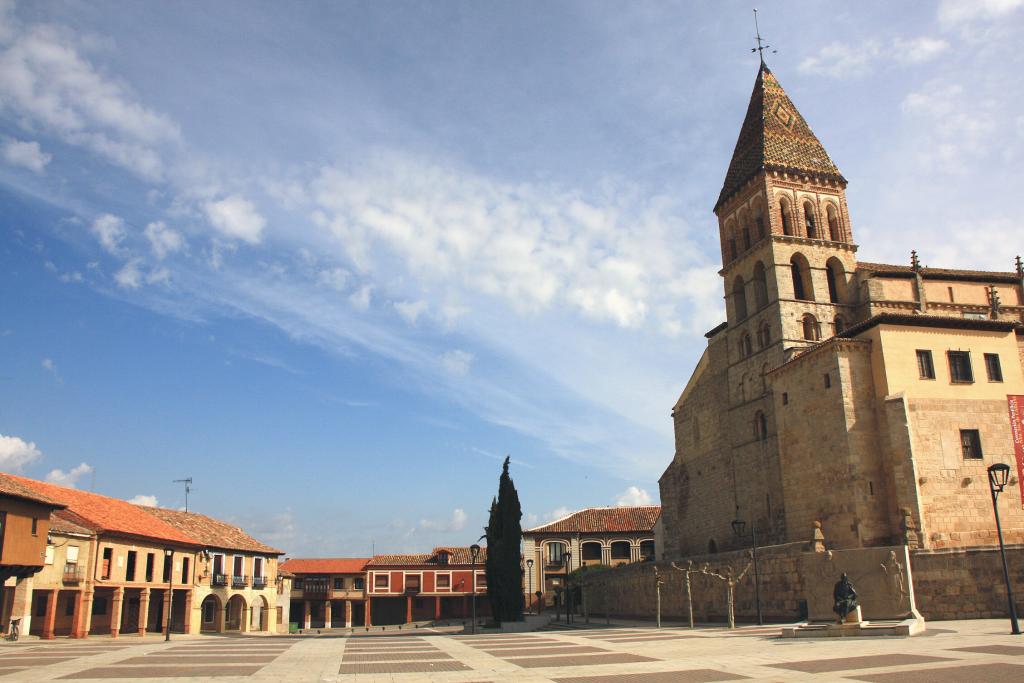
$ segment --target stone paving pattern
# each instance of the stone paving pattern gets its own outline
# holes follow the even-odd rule
[[[719,627],[690,630],[673,623],[660,630],[637,623],[521,634],[459,635],[429,630],[344,637],[329,633],[319,636],[178,637],[169,644],[155,637],[139,638],[39,641],[0,644],[0,682],[135,680],[160,682],[216,680],[220,683],[259,681],[338,683],[498,683],[506,681],[529,683],[711,683],[719,681],[858,681],[881,683],[959,683],[963,681],[1024,681],[1024,637],[1011,636],[1005,620],[946,622],[916,638],[781,639],[778,627],[742,627],[734,632]]]

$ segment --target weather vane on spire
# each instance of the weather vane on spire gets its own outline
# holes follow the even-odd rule
[[[761,65],[765,65],[763,54],[765,50],[769,49],[772,46],[762,43],[765,43],[760,35],[757,16],[757,9],[753,8],[755,23],[757,47],[751,49],[751,52],[758,52],[759,54]],[[777,53],[777,50],[772,50],[773,54]]]

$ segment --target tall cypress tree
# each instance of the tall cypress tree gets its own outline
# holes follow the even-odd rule
[[[510,458],[506,457],[499,482],[498,497],[492,500],[489,521],[486,531],[487,547],[486,570],[488,599],[491,605],[494,618],[498,623],[521,620],[524,607],[524,598],[522,590],[521,523],[522,513],[517,491],[508,471]]]

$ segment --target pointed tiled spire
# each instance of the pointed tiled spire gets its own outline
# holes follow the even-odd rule
[[[761,169],[793,171],[812,174],[846,182],[840,172],[766,64],[761,61],[748,108],[715,210]]]

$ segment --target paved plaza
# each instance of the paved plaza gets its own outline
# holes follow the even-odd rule
[[[0,681],[126,680],[172,682],[176,680],[258,681],[363,682],[448,681],[458,683],[510,681],[572,683],[699,683],[720,681],[858,681],[876,683],[1011,682],[1024,681],[1024,637],[1009,636],[1007,621],[978,620],[932,623],[927,634],[916,638],[781,639],[779,627],[701,628],[692,631],[674,624],[659,630],[648,624],[618,624],[569,629],[555,628],[534,633],[465,635],[425,629],[397,632],[295,636],[178,637],[168,644],[154,637],[140,638],[39,641],[0,645]]]

